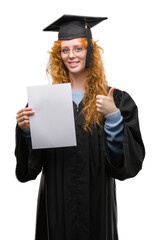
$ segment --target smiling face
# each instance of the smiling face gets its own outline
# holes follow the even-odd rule
[[[66,67],[70,73],[81,73],[86,70],[85,67],[86,58],[87,50],[84,46],[82,46],[80,38],[75,38],[77,39],[67,40],[63,40],[61,43],[61,56],[64,63]]]

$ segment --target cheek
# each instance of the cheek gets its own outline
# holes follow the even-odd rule
[[[64,65],[67,66],[67,61],[65,60],[63,60]]]
[[[85,64],[86,60],[86,53],[81,59],[82,63]]]

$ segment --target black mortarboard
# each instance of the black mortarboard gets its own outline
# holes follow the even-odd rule
[[[54,22],[44,29],[42,30],[45,31],[54,31],[59,32],[58,37],[59,40],[69,40],[77,38],[86,37],[88,42],[88,46],[86,60],[86,68],[88,68],[90,63],[91,53],[91,43],[90,39],[92,39],[92,36],[90,28],[91,28],[107,18],[108,17],[89,17],[85,16],[69,15],[63,15],[63,16]]]

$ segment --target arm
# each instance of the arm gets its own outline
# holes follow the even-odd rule
[[[124,129],[123,118],[119,109],[116,113],[110,114],[105,116],[106,119],[104,125],[104,130],[106,134],[107,142],[109,149],[110,154],[110,158],[113,160],[113,164],[118,167],[122,166],[123,162],[124,155],[123,148],[124,133],[123,132]]]
[[[31,139],[30,131],[30,127],[24,130],[22,130],[22,136],[23,136],[25,141],[27,144],[28,149],[31,149],[32,148]]]
[[[123,117],[124,131],[123,129],[124,134],[123,147],[124,155],[123,164],[121,168],[117,168],[113,165],[111,160],[108,155],[107,167],[111,176],[120,180],[123,180],[136,176],[139,171],[141,170],[145,154],[145,150],[143,142],[139,125],[138,110],[137,106],[134,101],[129,94],[123,91],[116,89],[114,92],[114,100],[117,108],[119,108],[121,113]],[[108,150],[106,148],[106,154]]]
[[[122,115],[124,128],[123,132],[124,136],[123,143],[123,150],[124,156],[121,162],[114,161],[113,156],[108,149],[108,145],[106,148],[107,160],[107,169],[112,177],[122,180],[136,176],[139,171],[141,170],[143,161],[145,154],[145,150],[143,142],[141,135],[139,124],[138,113],[138,109],[134,101],[128,93],[112,88],[111,88],[109,92],[108,96],[98,95],[97,98],[97,111],[105,115],[113,114],[119,109]]]
[[[109,91],[108,96],[101,95],[97,95],[96,97],[96,101],[97,111],[104,115],[106,119],[104,126],[104,130],[107,136],[107,143],[109,150],[109,154],[112,164],[116,167],[121,167],[123,163],[123,118],[121,115],[120,111],[115,104],[113,96],[114,88],[111,88]]]
[[[34,113],[28,108],[27,108],[20,110],[17,114],[16,138],[16,143],[15,154],[17,163],[16,164],[16,175],[19,181],[24,182],[35,179],[42,169],[42,154],[41,150],[33,150],[31,146],[31,143],[30,136],[25,133],[27,128],[29,127],[29,115]],[[26,140],[26,138],[28,140],[28,144]]]

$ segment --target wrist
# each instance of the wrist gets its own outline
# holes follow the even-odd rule
[[[109,112],[108,110],[104,115],[106,116],[114,114],[117,112],[118,112],[119,109],[116,107],[112,108]]]
[[[104,116],[107,121],[113,121],[118,118],[121,117],[121,113],[119,109],[117,107],[117,111],[113,113],[107,114]]]

